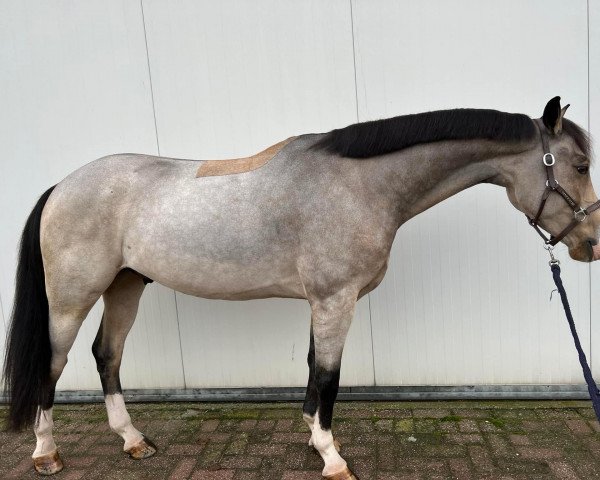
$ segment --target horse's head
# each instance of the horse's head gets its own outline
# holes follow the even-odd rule
[[[537,225],[568,246],[570,255],[573,259],[581,261],[590,261],[598,257],[599,247],[593,248],[598,242],[598,229],[600,225],[600,210],[589,209],[598,199],[592,185],[590,176],[591,150],[586,132],[572,122],[564,118],[568,105],[561,109],[559,97],[555,97],[546,104],[542,118],[536,121],[537,127],[531,149],[517,159],[512,166],[506,186],[510,202],[529,217],[530,223]],[[589,213],[581,208],[595,211]],[[544,154],[552,153],[542,157],[542,149]]]

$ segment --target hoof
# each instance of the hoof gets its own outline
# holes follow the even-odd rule
[[[157,451],[157,447],[149,439],[144,436],[140,442],[126,450],[125,451],[130,457],[137,460],[147,458],[153,456]]]
[[[52,475],[57,473],[61,471],[64,466],[62,460],[61,460],[57,450],[45,455],[33,458],[34,467],[36,472],[41,475]]]
[[[351,471],[351,470],[346,467],[345,470],[342,471],[332,475],[323,476],[322,478],[325,480],[359,480],[357,476],[354,475]]]

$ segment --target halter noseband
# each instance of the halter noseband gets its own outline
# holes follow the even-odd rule
[[[547,138],[543,132],[543,126],[538,123],[543,149],[543,154],[542,161],[545,167],[547,175],[546,187],[543,194],[537,213],[534,218],[527,216],[529,223],[543,239],[546,245],[553,247],[588,217],[588,215],[600,208],[600,199],[586,208],[581,207],[562,187],[555,178],[553,168],[556,161],[554,156],[550,151]],[[538,223],[544,209],[547,199],[552,192],[559,193],[573,211],[574,219],[556,236],[550,235],[549,237],[544,234]]]

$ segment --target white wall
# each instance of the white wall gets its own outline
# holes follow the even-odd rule
[[[449,107],[487,107],[539,116],[547,99],[558,94],[572,106],[568,116],[600,136],[600,11],[596,2],[584,1],[511,0],[502,2],[469,0],[419,2],[384,0],[239,1],[145,0],[138,2],[91,0],[87,2],[0,0],[0,107],[0,349],[10,314],[17,242],[23,222],[39,195],[74,169],[103,154],[128,151],[194,158],[224,158],[252,153],[290,135],[326,130],[358,121]],[[401,229],[393,249],[390,269],[381,287],[360,302],[344,358],[341,381],[347,385],[426,385],[582,383],[576,355],[557,300],[547,301],[553,284],[539,240],[499,188],[475,187],[424,213]],[[278,299],[238,303],[193,299],[152,283],[145,292],[138,319],[127,342],[122,374],[125,388],[290,386],[306,384],[309,312],[305,302]],[[589,354],[600,348],[600,267],[568,262],[565,248],[560,248],[564,276],[583,342]],[[90,348],[102,312],[99,304],[84,324],[59,387],[63,389],[100,389]]]

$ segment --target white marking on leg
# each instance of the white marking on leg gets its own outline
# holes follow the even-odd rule
[[[124,441],[124,450],[128,449],[140,442],[143,438],[143,434],[133,427],[130,417],[126,409],[123,394],[110,394],[105,396],[105,402],[108,415],[110,429],[120,435]]]
[[[36,448],[32,456],[34,458],[42,456],[54,452],[57,448],[52,434],[53,426],[52,407],[47,410],[42,410],[39,418],[39,422],[35,425],[34,430],[36,437]]]
[[[335,447],[333,436],[331,430],[323,430],[320,424],[319,417],[319,412],[317,411],[314,421],[311,440],[325,463],[325,466],[322,472],[323,476],[335,474],[345,470],[347,466],[346,462],[339,454]]]
[[[310,429],[311,431],[311,436],[308,443],[309,446],[313,446],[312,432],[313,432],[315,417],[309,415],[305,413],[303,413],[303,419]]]

